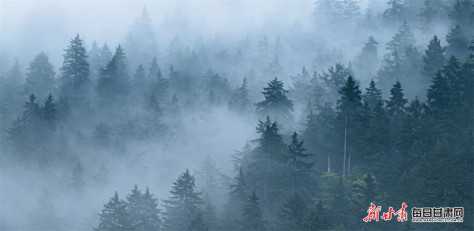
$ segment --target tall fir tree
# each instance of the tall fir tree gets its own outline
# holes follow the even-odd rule
[[[33,94],[41,100],[47,97],[48,94],[55,91],[55,74],[54,68],[50,62],[48,56],[42,52],[38,54],[30,64],[27,70],[25,83],[23,91],[25,95],[29,95]]]
[[[130,225],[129,216],[126,207],[126,202],[120,199],[116,191],[114,195],[107,204],[104,204],[104,207],[99,215],[100,217],[98,228],[94,229],[97,231],[125,231],[130,230],[131,226]]]
[[[129,77],[126,62],[125,54],[123,50],[120,45],[117,47],[112,59],[108,62],[106,66],[102,71],[97,87],[98,94],[100,97],[100,101],[104,104],[108,104],[121,103],[129,93]]]
[[[263,231],[267,229],[267,223],[263,218],[263,214],[259,206],[259,199],[255,193],[256,192],[253,192],[248,199],[248,201],[242,212],[242,216],[241,227],[242,230],[251,231]]]
[[[89,77],[90,71],[90,66],[88,62],[88,57],[87,52],[82,39],[81,40],[78,34],[70,41],[69,47],[63,51],[65,51],[63,64],[60,70],[60,85],[59,89],[62,97],[67,97],[70,103],[76,106],[82,106],[87,98],[89,94],[90,81]]]
[[[270,116],[277,119],[280,122],[290,122],[293,118],[291,114],[293,110],[293,103],[287,96],[288,90],[284,89],[283,82],[276,78],[269,82],[267,87],[264,87],[264,91],[262,93],[266,99],[255,104],[257,113],[262,117]]]
[[[172,190],[169,192],[172,194],[166,201],[165,199],[163,205],[165,209],[163,216],[164,221],[163,225],[164,229],[169,230],[187,230],[193,218],[197,213],[199,209],[201,202],[200,193],[195,191],[195,178],[189,172],[189,170],[184,171],[173,184]]]
[[[468,55],[469,54],[468,49],[469,43],[469,39],[466,35],[464,30],[461,26],[457,25],[451,28],[446,36],[446,40],[448,44],[446,47],[446,52],[448,57],[453,56],[453,55],[457,57],[462,60],[464,60]]]
[[[441,70],[446,61],[446,59],[444,55],[445,49],[440,45],[440,41],[436,35],[435,35],[432,40],[431,39],[426,50],[423,56],[423,67],[422,72],[423,76],[427,79],[432,79],[439,70]]]

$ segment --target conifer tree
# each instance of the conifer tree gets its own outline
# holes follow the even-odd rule
[[[170,192],[172,195],[166,200],[164,200],[164,204],[165,210],[163,215],[164,223],[163,225],[165,230],[186,230],[189,226],[193,217],[197,214],[199,207],[201,203],[200,193],[195,191],[195,178],[189,172],[189,170],[184,171],[173,184],[172,190]]]
[[[125,54],[123,50],[120,45],[116,49],[113,58],[108,62],[106,66],[102,71],[100,78],[98,82],[97,90],[100,97],[100,101],[105,104],[118,103],[124,100],[125,96],[129,93],[129,87],[128,89],[129,80],[126,62],[125,58]]]
[[[313,185],[311,181],[311,170],[314,165],[314,163],[307,158],[313,155],[307,154],[306,150],[303,146],[304,141],[298,139],[298,135],[295,131],[291,137],[291,142],[288,147],[289,151],[288,156],[289,164],[291,168],[291,177],[292,187],[294,191],[300,188],[311,189],[311,185]],[[309,190],[310,192],[313,190]]]
[[[236,111],[243,112],[249,110],[250,105],[249,92],[248,87],[247,78],[243,78],[242,85],[234,90],[232,97],[232,106]]]
[[[463,29],[459,25],[455,25],[457,26],[452,27],[446,36],[446,41],[448,44],[446,48],[446,53],[448,57],[453,56],[453,55],[457,57],[462,60],[466,58],[469,54],[468,49],[469,43],[469,39],[466,35]]]
[[[448,15],[451,22],[452,26],[458,25],[467,30],[471,32],[473,31],[474,21],[473,8],[473,4],[472,0],[456,0],[453,7],[449,13]]]
[[[155,230],[160,230],[161,221],[159,217],[160,212],[157,208],[157,201],[149,191],[147,187],[145,194],[138,190],[136,183],[131,192],[127,195],[126,208],[129,218],[130,226],[132,230],[142,231]]]
[[[359,54],[356,58],[354,62],[354,72],[358,75],[356,76],[361,76],[372,77],[376,72],[377,67],[378,69],[378,50],[377,46],[378,44],[373,37],[374,36],[369,36],[368,40],[364,45],[364,46]],[[344,78],[345,80],[345,75]]]
[[[104,207],[99,215],[100,217],[98,228],[94,229],[97,231],[127,231],[131,228],[129,219],[129,215],[126,208],[126,202],[120,199],[116,191],[114,195],[107,204],[104,204]]]
[[[366,91],[362,96],[364,104],[368,106],[370,108],[372,108],[376,106],[378,102],[382,100],[382,95],[381,90],[378,89],[375,84],[374,80],[372,79],[370,83],[368,88],[366,88]]]
[[[205,222],[202,214],[201,211],[198,211],[191,221],[190,225],[189,226],[189,231],[207,231],[209,230],[208,226]]]
[[[83,188],[84,188],[85,184],[83,177],[83,169],[79,161],[77,163],[73,169],[72,172],[71,185],[72,189],[77,191],[82,192]]]
[[[29,95],[33,94],[40,99],[44,99],[49,93],[54,92],[55,76],[55,72],[53,67],[50,63],[48,57],[44,52],[39,53],[30,64],[27,70],[26,77],[26,81],[24,87],[24,94]]]
[[[297,231],[301,230],[305,230],[304,218],[305,218],[307,212],[307,208],[306,203],[301,195],[295,192],[292,196],[288,198],[280,209],[279,214],[278,226],[277,230],[293,230]]]
[[[282,120],[286,122],[292,120],[291,112],[293,111],[293,102],[287,97],[288,91],[284,89],[283,82],[276,78],[268,83],[268,86],[264,88],[263,94],[265,98],[265,100],[255,104],[257,108],[256,111],[261,116],[271,116],[278,119]]]
[[[67,49],[65,49],[64,59],[62,67],[60,69],[60,92],[61,96],[68,98],[71,103],[75,105],[77,104],[81,105],[85,102],[83,102],[88,95],[89,88],[90,84],[89,73],[90,75],[90,69],[88,61],[87,62],[88,56],[86,50],[83,44],[83,40],[80,39],[79,35],[77,35],[71,40]]]
[[[444,55],[445,49],[440,45],[440,41],[436,35],[435,35],[432,40],[431,39],[423,57],[423,63],[424,63],[422,72],[425,77],[425,78],[429,79],[433,78],[438,71],[441,70],[446,61],[446,59]]]
[[[348,76],[352,75],[352,71],[350,67],[346,67],[345,65],[340,63],[337,63],[329,68],[327,73],[323,71],[323,73],[320,77],[329,88],[335,91],[339,90],[343,85],[344,87],[345,80]]]
[[[259,199],[255,193],[255,190],[248,199],[248,201],[242,213],[241,229],[243,230],[250,231],[263,231],[267,229],[267,222],[263,219],[263,215],[261,210],[259,206]]]
[[[384,21],[392,25],[398,23],[401,19],[405,19],[405,5],[403,1],[401,0],[388,0],[387,3],[389,6],[382,14]]]

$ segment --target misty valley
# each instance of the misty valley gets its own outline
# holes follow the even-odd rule
[[[359,230],[474,230],[474,129],[474,8],[472,0],[327,0],[305,1],[126,1],[71,1],[1,2],[0,81],[0,230],[96,230],[171,231]],[[428,208],[456,208],[457,222],[415,222],[415,209]]]

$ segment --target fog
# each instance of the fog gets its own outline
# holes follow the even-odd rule
[[[431,106],[427,92],[437,71],[447,65],[446,60],[431,69],[426,51],[435,34],[439,38],[443,57],[456,56],[461,64],[472,62],[472,50],[459,40],[447,40],[446,36],[458,24],[472,47],[473,31],[473,14],[456,14],[456,4],[469,1],[436,1],[429,16],[420,16],[428,1],[402,1],[403,15],[386,14],[390,1],[363,0],[359,1],[272,1],[268,0],[190,1],[78,1],[0,1],[0,99],[1,115],[0,230],[116,230],[101,228],[103,209],[115,192],[125,201],[135,184],[142,193],[148,188],[156,199],[162,224],[157,230],[182,230],[171,225],[167,199],[172,197],[173,182],[187,169],[196,179],[196,191],[204,202],[198,206],[206,221],[206,230],[227,230],[226,217],[235,198],[229,192],[241,168],[247,178],[246,197],[253,191],[260,199],[266,230],[288,230],[288,226],[280,224],[278,211],[293,192],[300,192],[309,208],[319,200],[325,209],[331,209],[335,200],[324,184],[340,176],[353,186],[372,172],[379,177],[364,155],[386,152],[398,157],[398,129],[406,128],[412,100],[418,99]],[[380,102],[388,116],[393,110],[391,90],[399,80],[404,92],[403,114],[390,116],[386,151],[375,152],[372,148],[379,146],[366,139],[373,116],[356,128],[349,128],[348,152],[354,153],[352,169],[350,156],[346,174],[346,143],[342,118],[352,126],[352,118],[344,110],[344,86],[348,86],[352,75],[361,90],[364,109],[370,108],[366,91],[372,79],[381,91]],[[271,173],[262,173],[262,184],[258,172],[270,171],[269,161],[264,169],[254,153],[265,153],[265,122],[267,118],[278,123],[277,138],[291,150],[292,134],[296,131],[308,155],[301,154],[297,161],[309,164],[308,175],[300,174],[301,186],[292,178],[292,187],[268,179],[268,175],[287,179],[281,163],[276,163]],[[67,85],[67,76],[81,76],[79,69],[69,73],[66,58],[74,40],[85,48],[84,87],[80,89],[77,81]],[[360,229],[367,205],[363,204],[355,220],[318,226],[322,229],[349,230]],[[264,88],[283,83],[277,103],[270,103]],[[469,211],[472,198],[469,194],[461,203],[441,206],[463,206]],[[391,188],[382,182],[387,173],[376,179],[382,192]],[[313,129],[310,122],[313,115],[322,123]],[[208,182],[206,171],[212,172],[215,186]],[[289,149],[273,144],[273,153]],[[209,215],[206,203],[212,203],[215,215]],[[246,227],[241,217],[236,226]],[[468,159],[467,169],[472,168],[472,159]],[[426,161],[413,157],[416,164]],[[397,223],[388,229],[400,229]],[[422,229],[440,226],[417,226]]]

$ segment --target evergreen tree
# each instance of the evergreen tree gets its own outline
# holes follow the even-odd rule
[[[464,59],[468,56],[469,52],[468,53],[469,40],[464,31],[459,25],[454,26],[456,27],[451,28],[447,35],[446,36],[446,40],[448,44],[446,48],[446,53],[448,57],[453,56],[453,55],[457,57],[462,60],[463,59]]]
[[[249,110],[250,105],[249,92],[248,87],[247,78],[243,78],[242,85],[234,90],[232,97],[232,107],[237,111],[241,112],[245,112]]]
[[[129,218],[129,214],[127,213],[126,202],[120,199],[116,191],[114,195],[107,204],[104,204],[104,207],[99,215],[100,217],[98,228],[94,229],[97,231],[114,231],[121,230],[126,231],[131,229]]]
[[[157,62],[157,58],[156,60],[155,56],[150,64],[148,75],[148,80],[151,81],[151,94],[156,96],[158,102],[162,102],[166,100],[168,100],[169,88],[169,81],[163,77],[160,69]]]
[[[319,200],[317,204],[313,207],[309,209],[309,210],[305,215],[303,219],[304,219],[304,230],[329,230],[333,227],[331,220],[332,219],[328,216],[328,212],[323,206],[321,200]]]
[[[372,108],[376,106],[378,102],[382,100],[382,95],[381,90],[378,89],[375,84],[374,80],[372,79],[369,85],[369,88],[366,88],[366,91],[362,96],[364,104],[366,105],[370,108]]]
[[[224,230],[239,230],[240,222],[242,218],[241,215],[247,201],[248,195],[247,185],[242,168],[241,166],[239,169],[238,175],[233,178],[229,186],[230,190],[229,192],[229,196],[228,200],[224,206],[220,228]]]
[[[374,36],[370,36],[362,49],[361,53],[357,56],[355,61],[354,64],[354,71],[358,76],[362,76],[371,77],[375,74],[376,70],[378,67],[378,51],[377,46],[378,44],[373,37]],[[345,75],[344,78],[345,80]]]
[[[278,230],[305,230],[304,218],[305,218],[307,211],[306,203],[301,195],[295,192],[291,197],[289,197],[280,209],[279,216],[278,226]]]
[[[136,184],[129,195],[127,195],[126,209],[129,217],[130,226],[132,230],[142,231],[155,230],[160,230],[161,221],[159,217],[160,212],[157,208],[157,199],[154,198],[152,194],[150,194],[148,187],[144,194],[138,189]]]
[[[291,137],[291,142],[289,146],[288,145],[289,152],[288,154],[289,164],[291,168],[291,177],[292,187],[295,191],[300,188],[305,189],[310,189],[306,191],[312,192],[311,184],[312,186],[314,182],[311,182],[311,170],[314,165],[314,163],[307,159],[313,155],[305,153],[306,149],[303,146],[304,141],[298,141],[298,135],[295,131]]]
[[[396,52],[399,54],[404,54],[406,49],[411,46],[415,45],[415,41],[413,33],[411,29],[411,28],[406,21],[402,21],[404,22],[399,27],[397,32],[387,44],[387,50],[388,50],[392,52]]]
[[[88,92],[90,84],[89,76],[90,72],[89,64],[87,60],[88,56],[85,48],[83,44],[83,40],[80,39],[79,35],[77,35],[71,40],[67,49],[65,49],[64,59],[62,67],[60,69],[60,90],[61,96],[66,97],[70,100],[69,101],[75,105],[82,105],[85,99],[88,95]]]
[[[72,168],[72,172],[71,185],[72,189],[77,191],[82,192],[83,188],[84,188],[85,184],[83,177],[83,169],[79,161],[77,163],[73,169]]]
[[[401,0],[388,0],[386,4],[390,6],[389,7],[383,11],[382,15],[385,22],[393,25],[394,24],[398,23],[401,19],[405,19],[405,5],[403,1]]]
[[[444,55],[445,49],[440,45],[440,41],[436,35],[435,35],[432,40],[431,39],[423,57],[423,61],[424,65],[423,66],[422,73],[427,79],[431,79],[442,68],[446,61],[446,59]]]
[[[30,210],[32,211],[29,215],[29,219],[27,219],[29,225],[28,229],[35,230],[48,230],[55,231],[62,230],[63,227],[61,227],[60,220],[57,214],[55,206],[50,194],[48,191],[44,191],[41,196],[37,200],[35,206]]]
[[[393,86],[391,90],[391,95],[389,101],[387,101],[387,105],[388,111],[392,117],[403,117],[405,110],[405,106],[408,102],[404,97],[403,90],[399,81],[397,81]]]
[[[251,231],[262,231],[266,230],[267,226],[267,222],[263,219],[263,215],[261,210],[259,206],[259,200],[254,191],[248,199],[248,201],[243,211],[241,212],[243,213],[242,217],[241,226],[242,230]]]
[[[344,87],[345,80],[348,76],[352,75],[352,71],[350,67],[345,67],[344,64],[338,63],[336,63],[335,66],[331,66],[328,70],[328,72],[323,72],[323,73],[320,77],[328,87],[334,91],[335,91],[339,90],[343,85]]]
[[[361,123],[362,117],[362,109],[363,109],[361,92],[358,85],[352,76],[349,76],[344,86],[339,91],[341,97],[338,101],[337,107],[338,111],[336,129],[339,138],[338,142],[343,149],[340,153],[343,153],[342,164],[343,167],[342,172],[344,175],[350,171],[349,160],[352,155],[352,162],[358,162],[357,157],[351,154],[357,154],[358,146],[358,142],[359,134],[363,132]]]
[[[471,32],[473,32],[474,22],[473,4],[472,0],[456,0],[453,7],[449,13],[449,18],[451,21],[452,26],[458,25],[467,30]]]
[[[157,45],[155,39],[155,33],[153,30],[153,26],[147,9],[144,6],[140,17],[136,19],[129,32],[125,41],[124,46],[125,50],[129,55],[130,61],[132,66],[137,66],[141,63],[147,62],[157,55]]]
[[[8,123],[6,122],[14,120],[13,114],[14,115],[21,110],[22,101],[23,97],[22,93],[23,89],[22,88],[23,76],[20,64],[16,58],[14,64],[6,74],[0,78],[0,106],[3,110],[0,110],[0,119],[1,123],[2,131],[5,131],[4,126]]]
[[[271,116],[285,122],[293,120],[291,113],[293,110],[293,102],[287,97],[288,91],[283,88],[283,82],[276,78],[268,83],[268,86],[264,88],[263,94],[265,98],[265,100],[255,104],[257,108],[256,111],[261,116]]]
[[[195,178],[187,170],[183,172],[173,184],[172,190],[169,192],[173,195],[166,200],[164,200],[163,206],[165,207],[165,211],[163,215],[164,223],[163,225],[165,230],[186,230],[189,226],[193,217],[197,214],[200,203],[201,204],[200,193],[195,191]]]
[[[33,94],[41,99],[45,98],[50,93],[54,91],[55,77],[55,72],[53,67],[50,63],[48,57],[45,53],[42,52],[36,56],[29,66],[28,71],[26,74],[26,81],[24,87],[24,94],[28,95]]]
[[[191,222],[188,229],[190,231],[207,231],[209,230],[208,226],[205,222],[201,212],[199,211],[198,211],[191,221]]]
[[[433,23],[445,21],[447,18],[447,8],[444,4],[444,0],[424,0],[423,5],[418,15],[420,18],[422,25],[422,27],[426,30],[431,29],[429,28],[435,24]]]
[[[125,54],[122,49],[120,44],[116,49],[113,58],[108,62],[106,66],[102,71],[100,78],[98,82],[97,90],[100,97],[100,101],[105,104],[118,103],[123,101],[125,97],[129,92],[128,84],[129,80],[126,62],[125,58]]]

